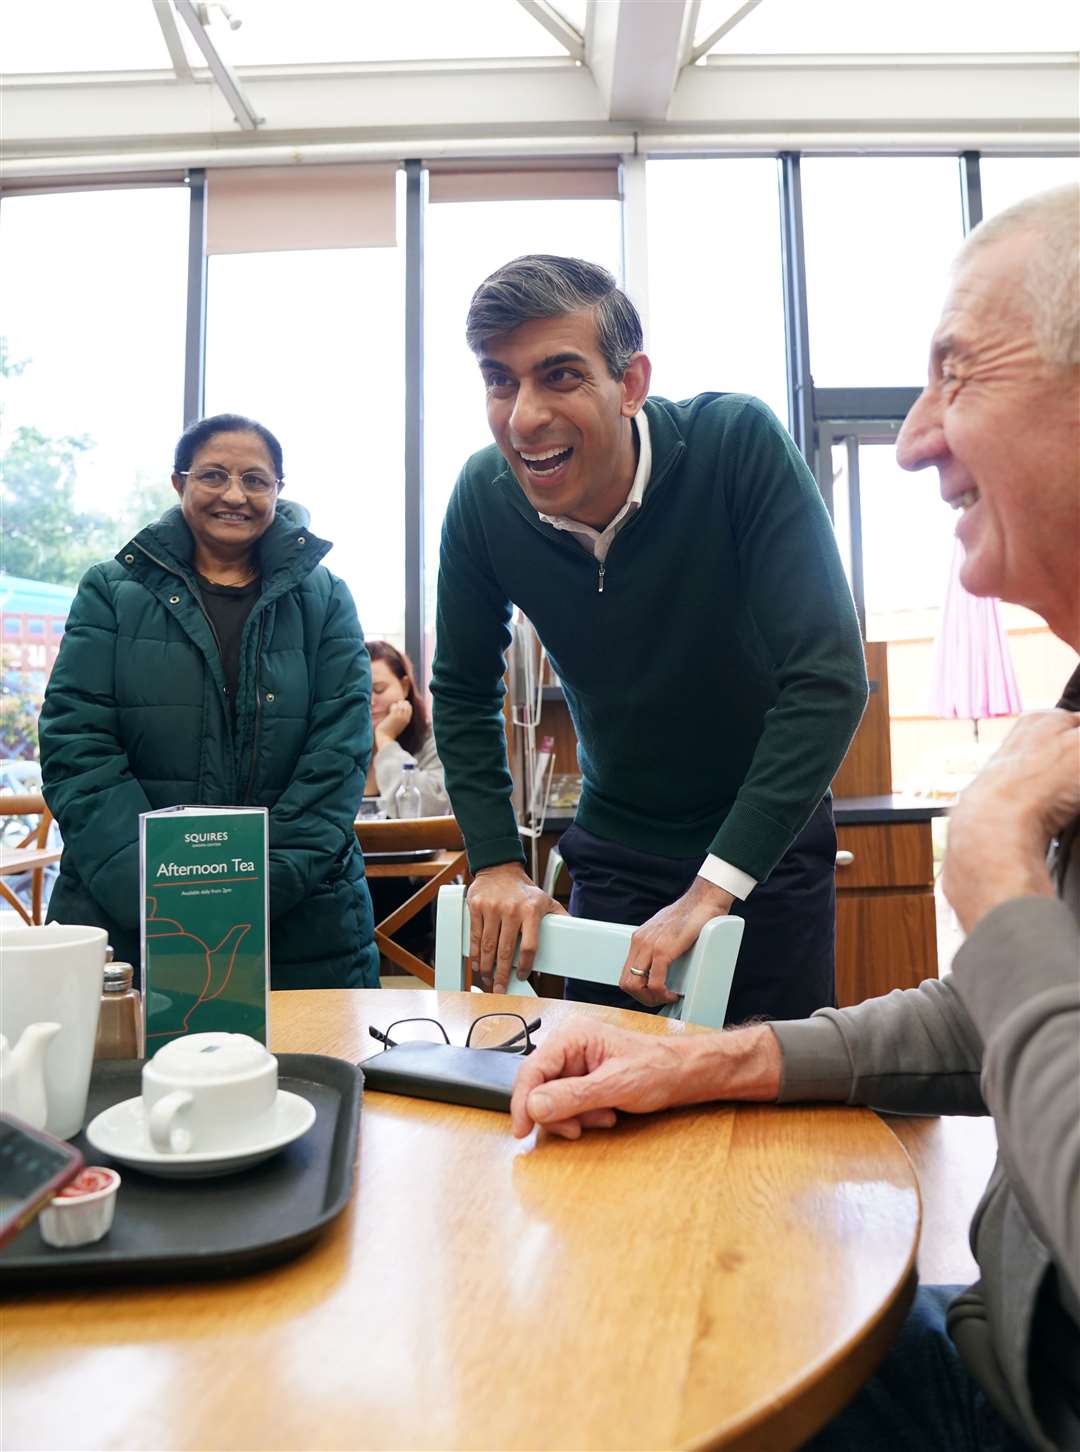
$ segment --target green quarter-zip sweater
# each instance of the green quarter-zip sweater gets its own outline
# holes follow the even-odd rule
[[[603,568],[573,538],[540,519],[494,444],[470,457],[457,482],[443,525],[432,695],[437,746],[473,870],[524,858],[511,802],[502,710],[504,662],[514,604],[532,621],[558,675],[577,733],[583,785],[576,821],[596,836],[661,856],[717,855],[761,881],[768,876],[827,791],[861,717],[867,691],[861,636],[828,516],[812,476],[785,430],[763,403],[742,394],[703,394],[679,404],[653,397],[645,405],[653,451],[652,473],[641,507],[616,535]]]

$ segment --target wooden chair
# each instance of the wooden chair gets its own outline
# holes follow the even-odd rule
[[[12,907],[28,925],[39,925],[42,921],[42,907],[45,868],[60,860],[61,849],[48,847],[48,838],[53,819],[51,812],[40,793],[0,795],[0,818],[38,816],[38,822],[15,847],[0,849],[0,897]],[[31,909],[29,913],[14,891],[3,880],[3,875],[19,875],[31,873]]]
[[[741,918],[725,915],[707,923],[693,948],[673,963],[668,973],[668,985],[682,996],[660,1011],[666,1016],[718,1028],[722,1028],[744,925]],[[541,973],[553,973],[599,983],[617,984],[635,928],[551,913],[542,920],[534,969]],[[435,987],[441,990],[460,990],[465,987],[470,923],[463,886],[453,885],[439,889],[436,924]],[[512,994],[536,996],[528,981],[514,978],[509,986]]]
[[[375,940],[381,954],[396,965],[431,987],[436,977],[431,966],[393,940],[393,935],[429,903],[445,884],[460,876],[468,880],[467,859],[460,827],[453,815],[412,819],[357,819],[353,826],[365,860],[367,878],[401,877],[425,879],[417,891],[375,927]],[[425,859],[400,858],[387,860],[383,854],[426,852],[432,854]]]

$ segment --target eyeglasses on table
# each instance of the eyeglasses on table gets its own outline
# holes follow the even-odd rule
[[[496,1013],[481,1014],[470,1026],[465,1043],[466,1048],[481,1048],[501,1052],[528,1055],[536,1049],[530,1035],[542,1026],[539,1016],[528,1022],[518,1013]],[[452,1043],[443,1023],[435,1019],[418,1017],[399,1020],[391,1023],[385,1032],[369,1025],[369,1033],[387,1049],[406,1042]]]

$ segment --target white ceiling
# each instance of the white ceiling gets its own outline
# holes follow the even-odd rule
[[[909,0],[901,6],[842,0],[404,0],[238,0],[225,6],[177,0],[0,0],[5,176],[10,182],[76,171],[300,160],[539,154],[804,149],[1076,149],[1080,8],[1071,0]]]

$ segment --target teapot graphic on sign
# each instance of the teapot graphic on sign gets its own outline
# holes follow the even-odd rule
[[[180,1033],[191,1032],[190,1019],[200,1006],[215,999],[223,992],[231,977],[242,941],[251,930],[251,923],[233,924],[215,946],[189,931],[178,919],[158,916],[158,899],[154,896],[147,896],[146,938],[162,944],[163,940],[173,940],[168,943],[170,955],[175,957],[178,969],[177,995],[193,999],[183,1016]],[[196,977],[201,970],[202,986],[197,986]],[[149,1038],[173,1036],[150,1033]]]
[[[61,1025],[54,1022],[37,1022],[26,1026],[14,1047],[10,1046],[6,1037],[0,1033],[0,1110],[19,1118],[34,1129],[44,1129],[48,1115],[48,1106],[45,1073],[45,1059],[49,1043],[60,1030]]]

